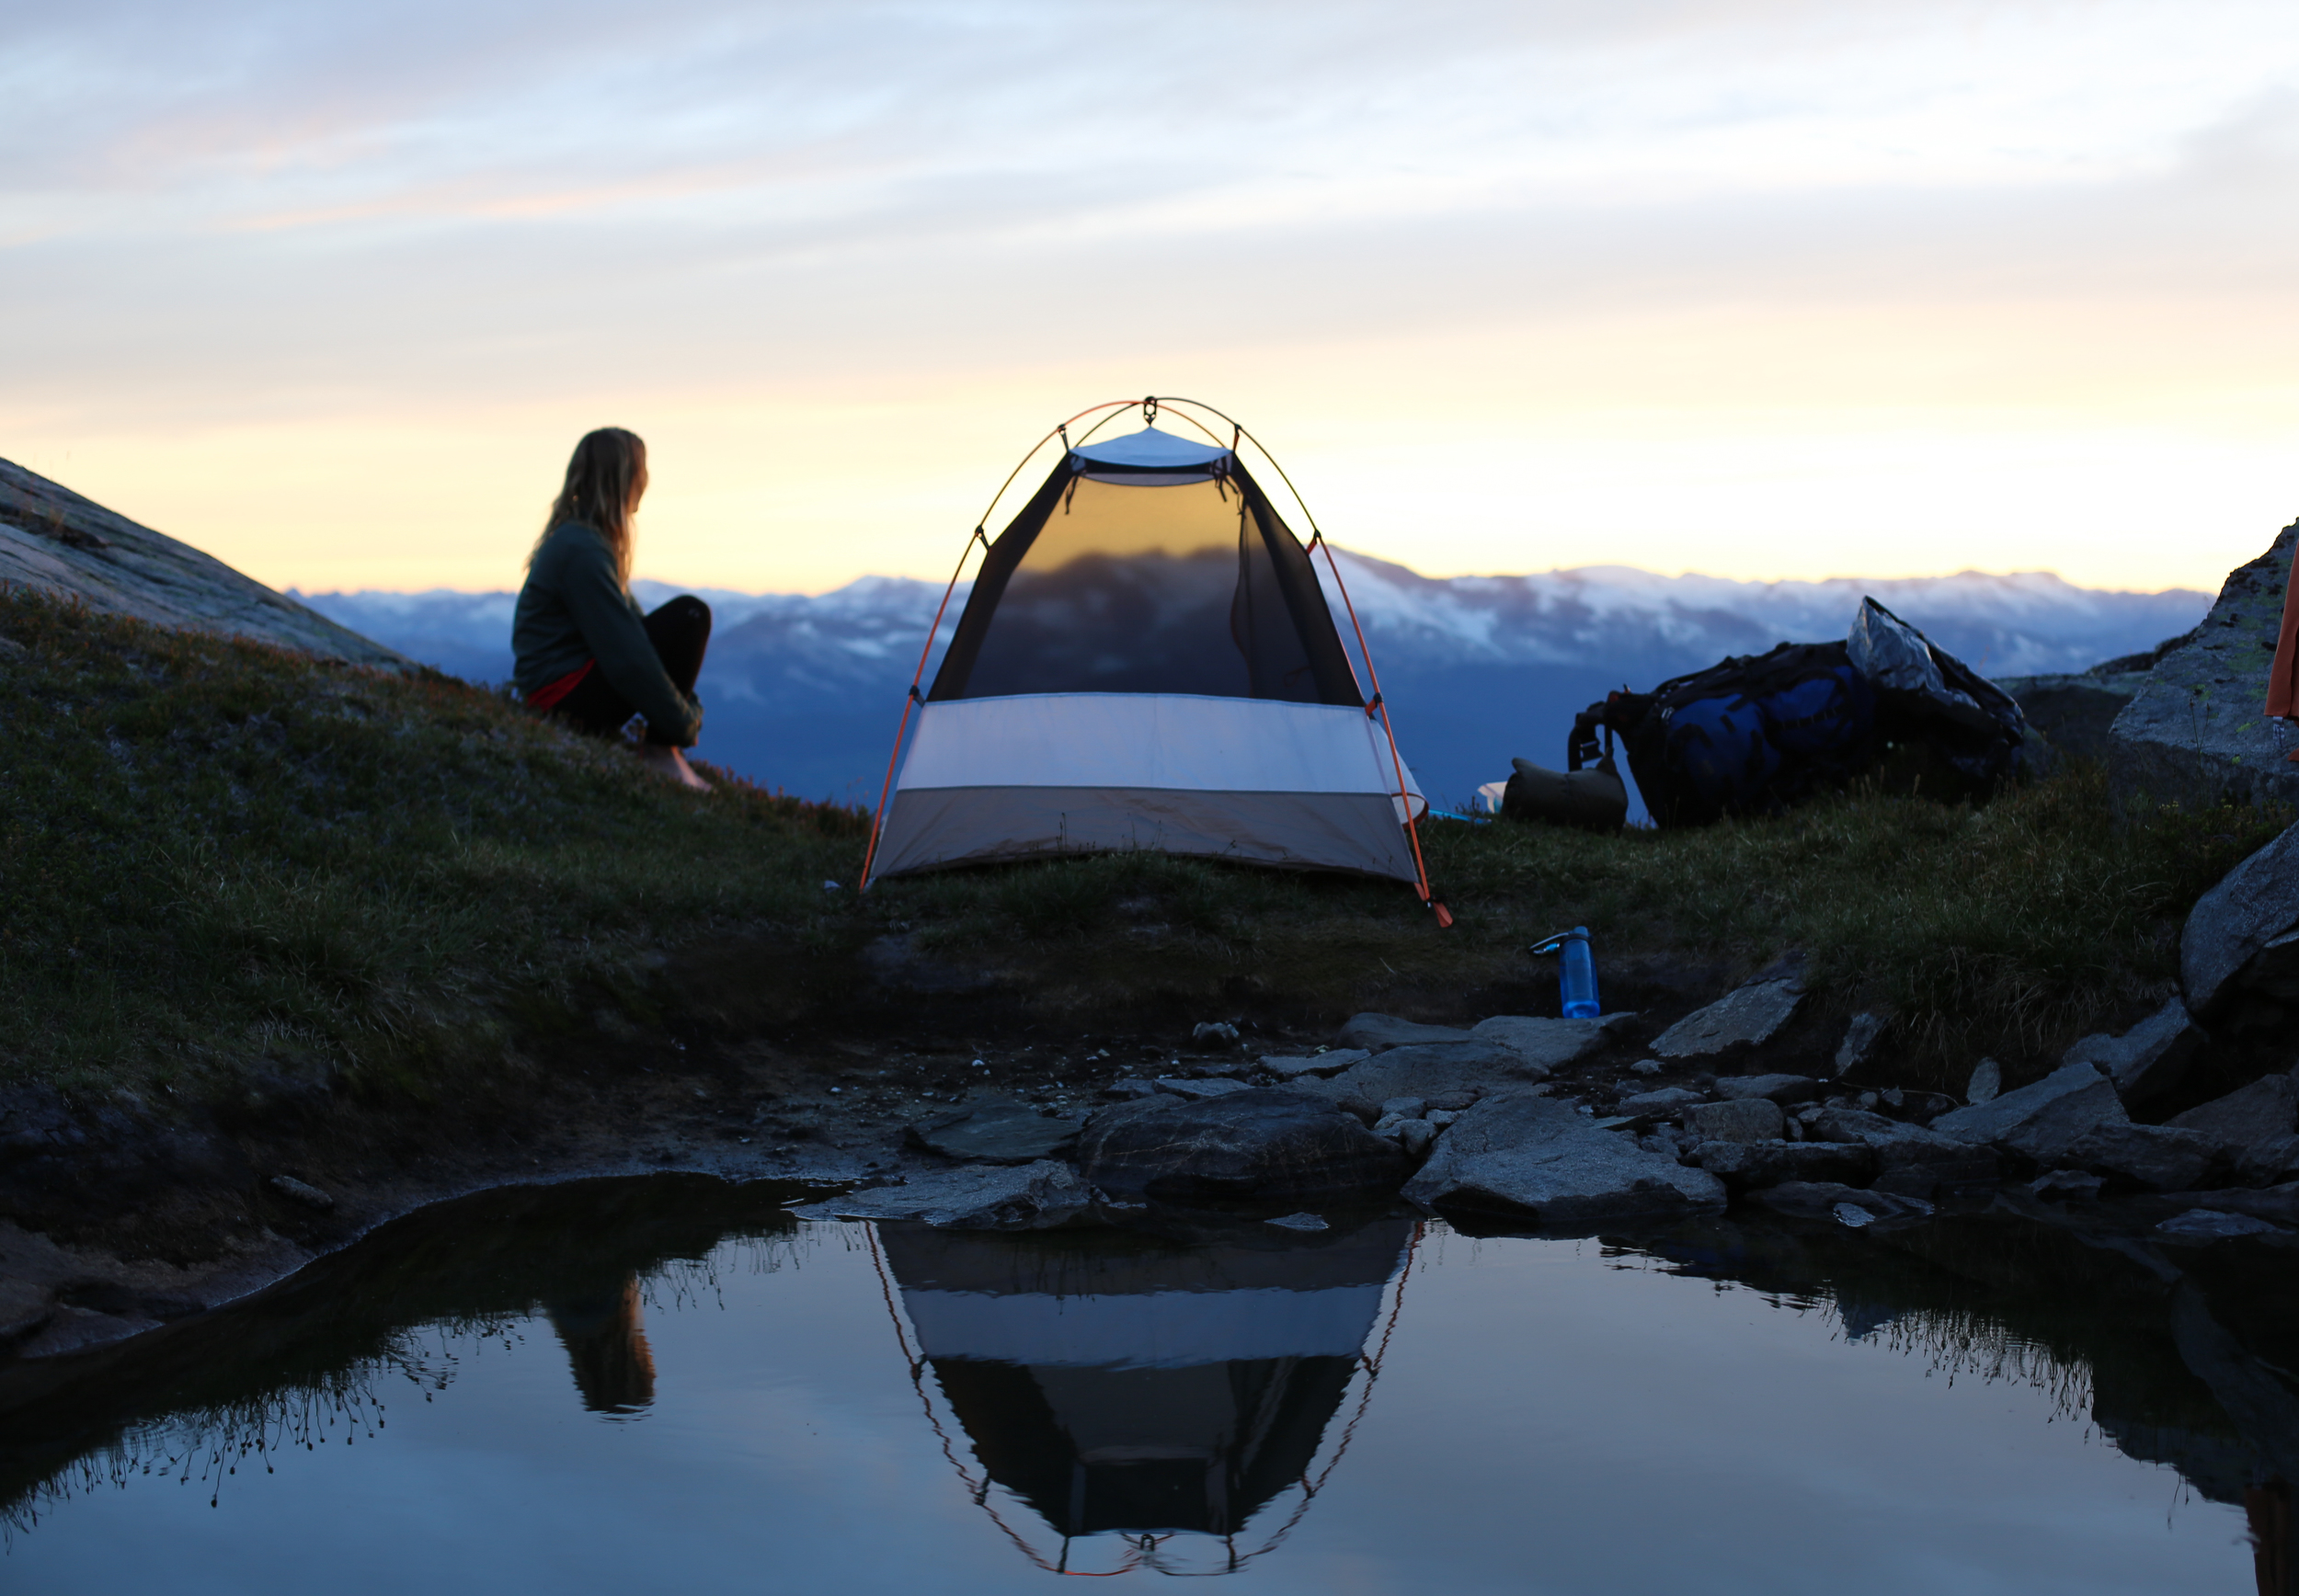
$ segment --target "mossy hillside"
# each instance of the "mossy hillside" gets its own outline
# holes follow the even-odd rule
[[[500,1069],[522,1038],[598,1007],[645,1009],[647,972],[672,946],[770,922],[803,938],[822,919],[824,878],[859,854],[863,820],[852,811],[798,803],[735,782],[704,798],[671,786],[610,747],[543,724],[500,699],[436,673],[395,674],[324,662],[292,652],[123,621],[21,592],[0,598],[0,719],[8,729],[0,764],[0,1079],[210,1091],[257,1076],[315,1072],[431,1093]]]
[[[1093,1029],[1246,1013],[1326,1024],[1363,1006],[1460,1019],[1489,998],[1537,1009],[1545,977],[1523,950],[1540,932],[1586,923],[1616,996],[1655,971],[1697,970],[1684,998],[1800,950],[1824,1011],[1893,1008],[1909,1081],[1960,1079],[1979,1052],[2040,1063],[2083,1031],[2127,1020],[2176,979],[2178,924],[2195,897],[2287,818],[2254,810],[2161,811],[2119,828],[2097,772],[2080,770],[1974,808],[1866,792],[1697,833],[1600,835],[1513,825],[1425,824],[1431,873],[1458,923],[1444,931],[1399,884],[1279,872],[1145,853],[1063,860],[893,881],[856,898],[866,818],[726,781],[710,796],[677,790],[612,748],[537,722],[512,703],[435,673],[393,675],[108,618],[22,595],[1,598],[0,706],[10,733],[0,758],[0,1080],[222,1094],[257,1077],[320,1071],[361,1088],[433,1097],[529,1080],[574,1048],[828,1027],[920,1032],[962,1023]],[[871,949],[898,935],[932,963],[989,978],[975,998],[873,987]]]

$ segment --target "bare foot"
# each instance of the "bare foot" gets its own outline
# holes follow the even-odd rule
[[[641,743],[636,750],[643,763],[658,775],[698,792],[711,792],[713,786],[692,770],[679,748],[652,744]]]

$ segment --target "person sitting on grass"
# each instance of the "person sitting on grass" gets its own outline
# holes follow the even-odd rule
[[[696,790],[710,791],[681,752],[696,742],[703,712],[694,692],[711,630],[711,610],[702,599],[684,594],[645,614],[628,590],[633,519],[648,484],[645,444],[629,430],[612,427],[588,433],[578,444],[543,531],[532,552],[514,621],[515,678],[527,705],[562,716],[584,732],[618,740],[634,715],[645,717],[646,735],[635,751],[657,772]]]

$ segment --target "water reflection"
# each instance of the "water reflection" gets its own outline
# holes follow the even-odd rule
[[[1060,1544],[1042,1553],[1001,1517],[1000,1525],[1041,1566],[1071,1572],[1074,1540],[1116,1534],[1127,1543],[1117,1567],[1178,1568],[1186,1549],[1171,1543],[1180,1533],[1219,1540],[1211,1571],[1234,1571],[1284,1538],[1290,1518],[1252,1548],[1239,1535],[1281,1493],[1298,1491],[1295,1517],[1315,1495],[1321,1442],[1363,1366],[1366,1396],[1379,1368],[1366,1351],[1414,1230],[1410,1222],[1391,1218],[1310,1244],[1235,1232],[1224,1241],[1184,1247],[1137,1237],[1084,1246],[1072,1239],[957,1234],[885,1226],[878,1240],[908,1321],[913,1371],[930,1366],[944,1405],[965,1432],[984,1477],[968,1482],[987,1508],[992,1482],[1033,1509]]]
[[[1713,1590],[1771,1590],[1747,1571],[1841,1565],[1879,1590],[1927,1588],[1891,1571],[1997,1525],[1940,1470],[1976,1423],[2021,1450],[2000,1516],[2017,1533],[1961,1556],[2004,1588],[2071,1590],[2071,1561],[2101,1545],[2102,1590],[2199,1589],[2295,1596],[2292,1483],[2299,1478],[2299,1271],[2264,1242],[2170,1249],[1998,1213],[1884,1233],[1721,1218],[1594,1244],[1476,1239],[1393,1216],[1308,1237],[1261,1226],[1170,1237],[1103,1232],[1014,1237],[798,1224],[781,1209],[793,1191],[676,1177],[486,1195],[395,1227],[257,1301],[83,1359],[0,1366],[0,1522],[89,1590],[142,1535],[156,1579],[184,1528],[154,1485],[185,1478],[237,1559],[272,1560],[231,1589],[292,1591],[304,1570],[270,1549],[315,1523],[341,1534],[437,1487],[469,1506],[460,1554],[519,1569],[590,1534],[565,1588],[627,1589],[634,1576],[602,1562],[617,1533],[738,1565],[819,1554],[814,1582],[863,1590],[1006,1590],[1032,1571],[1231,1573],[1275,1590],[1332,1590],[1344,1556],[1367,1590],[1504,1590],[1529,1544],[1548,1568],[1577,1547],[1675,1579],[1556,1575],[1556,1590],[1683,1589],[1687,1566],[1598,1526],[1612,1504],[1666,1480],[1664,1533],[1712,1561],[1726,1531],[1757,1551],[1693,1581]],[[2213,1509],[2217,1555],[2248,1524],[2253,1568],[2148,1584],[2118,1559],[2168,1544],[2161,1495],[2125,1458],[2167,1466]],[[429,1528],[381,1545],[372,1590],[418,1588]],[[1829,1415],[1847,1401],[1869,1428],[1841,1454]],[[1944,1403],[1939,1387],[1976,1383],[2019,1400]],[[1863,1469],[1857,1492],[1814,1476]]]
[[[584,1408],[617,1417],[641,1413],[654,1400],[655,1363],[644,1332],[641,1283],[635,1275],[626,1275],[618,1285],[605,1292],[563,1295],[545,1303],[545,1313],[566,1352]]]

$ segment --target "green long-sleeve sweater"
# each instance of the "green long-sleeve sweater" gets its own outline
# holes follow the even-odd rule
[[[571,521],[553,528],[536,553],[517,603],[514,622],[515,678],[522,691],[530,694],[595,658],[607,681],[646,717],[651,736],[680,746],[692,746],[700,731],[702,706],[673,685],[644,629],[644,613],[624,585],[605,541],[593,528]]]

